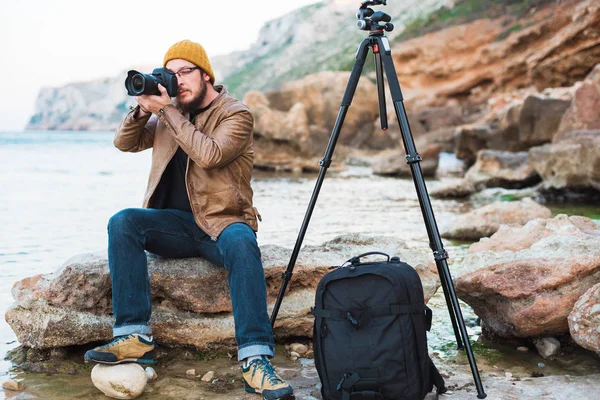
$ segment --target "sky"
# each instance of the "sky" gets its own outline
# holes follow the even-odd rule
[[[104,77],[112,77],[129,68],[142,65],[161,65],[163,56],[169,46],[180,40],[187,39],[201,43],[210,57],[247,49],[257,40],[260,29],[266,22],[300,7],[318,2],[318,0],[221,0],[217,1],[195,0],[157,1],[105,0],[92,2],[80,0],[24,0],[3,2],[0,13],[0,76],[2,92],[0,99],[0,131],[21,131],[33,114],[38,91],[43,87],[59,87],[68,83],[86,81]]]

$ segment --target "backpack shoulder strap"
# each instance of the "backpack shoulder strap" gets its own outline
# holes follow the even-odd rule
[[[445,387],[445,383],[442,376],[441,375],[431,359],[432,358],[429,358],[430,370],[433,381],[435,386],[437,390],[437,394],[442,394],[446,392],[447,388]]]

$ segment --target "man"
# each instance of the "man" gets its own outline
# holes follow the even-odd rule
[[[165,55],[163,66],[177,75],[178,91],[174,104],[163,86],[158,85],[161,95],[142,95],[136,98],[138,106],[127,115],[117,131],[114,144],[121,151],[136,152],[153,147],[152,165],[143,207],[122,210],[113,216],[108,223],[108,257],[113,289],[112,300],[115,323],[113,329],[114,341],[85,353],[85,360],[109,364],[128,362],[150,363],[154,361],[154,344],[150,325],[151,295],[145,250],[163,257],[201,257],[227,269],[238,348],[238,360],[243,361],[242,372],[248,393],[261,393],[264,399],[284,399],[292,396],[292,388],[276,374],[268,359],[274,355],[273,337],[266,305],[266,287],[261,257],[256,238],[258,212],[253,206],[250,182],[253,163],[253,118],[247,106],[231,96],[223,86],[214,86],[215,77],[205,50],[200,44],[185,40],[172,45]]]

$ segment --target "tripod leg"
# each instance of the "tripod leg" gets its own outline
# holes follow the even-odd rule
[[[434,251],[434,256],[444,291],[447,295],[446,299],[449,310],[453,310],[454,313],[450,312],[451,318],[455,318],[464,343],[465,348],[478,393],[478,398],[482,399],[487,396],[484,391],[470,343],[460,307],[446,260],[447,254],[443,247],[420,166],[421,157],[417,153],[404,106],[402,94],[391,55],[391,49],[388,39],[384,36],[376,36],[381,55],[400,128],[406,153],[407,161],[410,165],[413,179],[429,237],[430,245]]]
[[[325,176],[326,172],[330,165],[335,148],[346,114],[354,96],[356,88],[362,72],[370,43],[370,39],[366,38],[361,43],[358,49],[355,62],[350,76],[336,121],[324,156],[319,164],[321,167],[309,204],[287,268],[282,277],[282,285],[271,316],[271,324],[273,328],[279,309],[289,282],[293,274],[293,270],[307,229]]]
[[[383,77],[381,47],[376,36],[374,36],[372,45],[375,58],[376,72],[380,106],[380,114],[382,127],[387,128],[387,113],[385,107],[385,94]],[[437,268],[446,302],[448,309],[458,349],[462,350],[463,346],[462,341],[457,323],[457,319],[454,313],[454,307],[450,307],[453,301],[449,294],[447,289],[448,285],[444,274],[440,272],[441,265],[437,264]],[[434,252],[436,250],[431,233],[435,227],[429,226],[430,222],[425,218],[430,242],[430,247]],[[409,161],[412,165],[421,160],[415,149],[412,153],[407,151],[407,154],[415,154],[414,159]],[[403,141],[405,141],[405,149],[414,148],[414,143],[407,146],[406,141],[403,135]],[[398,91],[397,96],[401,102],[402,97],[398,84]],[[421,173],[421,170],[413,171],[413,175]],[[447,255],[443,251],[440,255]],[[436,256],[436,264],[439,257]],[[421,195],[418,200],[421,202]],[[423,203],[420,208],[423,209]],[[387,49],[383,48],[384,52]],[[412,143],[412,138],[409,139]]]
[[[449,294],[448,288],[449,286],[448,282],[444,274],[439,272],[443,270],[443,265],[442,267],[437,259],[436,260],[436,264],[442,288],[446,303],[448,306],[448,310],[454,333],[456,340],[458,350],[463,350],[464,348],[463,343],[461,339],[459,328],[457,324],[457,318],[454,312],[454,306],[452,297]],[[434,252],[436,248],[431,244],[430,246]]]
[[[384,132],[388,129],[387,112],[385,94],[385,89],[383,75],[383,71],[381,55],[378,48],[374,47],[373,49],[375,65],[376,75],[376,82],[378,90],[378,97],[380,113],[380,122],[381,128]]]

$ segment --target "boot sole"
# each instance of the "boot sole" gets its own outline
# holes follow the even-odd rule
[[[155,354],[155,350],[153,349],[143,354],[140,358],[127,358],[120,360],[110,360],[95,358],[97,356],[93,353],[103,354],[108,354],[104,353],[93,351],[87,352],[84,356],[84,362],[86,363],[93,362],[102,364],[113,365],[124,363],[131,363],[150,364],[154,363]],[[109,355],[113,353],[108,353]]]
[[[257,394],[261,394],[261,398],[264,400],[266,399],[263,395],[262,397],[262,393],[252,387],[248,385],[248,383],[244,380],[245,387],[245,391],[249,393]],[[293,394],[289,394],[287,395],[283,395],[283,396],[272,399],[267,399],[270,400],[294,400],[296,399],[294,395]]]
[[[139,359],[131,358],[120,360],[114,361],[98,360],[91,358],[85,358],[84,361],[86,363],[94,362],[96,363],[110,365],[115,365],[123,363],[129,363],[150,364],[154,364],[154,360],[150,359]]]

